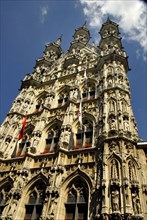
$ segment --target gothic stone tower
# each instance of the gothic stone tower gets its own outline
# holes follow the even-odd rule
[[[61,45],[61,37],[56,42],[46,45],[43,57],[37,60],[34,71],[26,75],[21,84],[20,92],[14,101],[8,114],[1,127],[0,168],[0,219],[23,220],[94,220],[107,219],[111,220],[130,219],[147,219],[147,212],[145,204],[146,189],[145,174],[146,167],[145,154],[146,144],[139,143],[137,128],[131,105],[131,97],[127,73],[129,69],[126,53],[123,49],[117,24],[108,19],[102,26],[100,30],[101,39],[98,48],[93,44],[89,44],[90,34],[85,23],[81,28],[76,29],[71,43],[67,52],[62,52]]]

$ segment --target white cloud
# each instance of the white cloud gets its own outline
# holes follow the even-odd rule
[[[40,13],[40,19],[41,23],[44,23],[45,19],[46,15],[47,17],[48,11],[48,7],[46,6],[42,6],[41,8],[40,6],[40,11],[41,15]]]
[[[147,50],[147,39],[146,41],[147,35],[147,14],[146,16],[147,5],[141,1],[139,0],[88,0],[80,0],[81,3],[83,7],[83,11],[88,20],[91,27],[92,28],[97,30],[95,31],[98,31],[102,24],[102,23],[106,21],[108,15],[112,16],[114,21],[118,23],[124,36],[126,39],[138,42],[143,49],[144,54],[143,56],[146,54]]]

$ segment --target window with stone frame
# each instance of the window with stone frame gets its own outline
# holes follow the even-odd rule
[[[6,184],[5,187],[1,189],[0,190],[0,216],[2,214],[5,207],[7,203],[8,199],[8,194],[12,187],[8,182],[7,186]]]
[[[14,158],[15,156],[17,157],[21,157],[26,155],[24,154],[26,154],[29,147],[31,147],[31,141],[32,135],[34,128],[34,126],[33,125],[29,125],[25,130],[23,137],[19,142],[16,150],[16,154],[14,154]]]
[[[84,86],[82,96],[83,100],[90,100],[95,99],[95,84],[93,83],[88,82],[88,84],[85,79],[84,84]]]
[[[121,103],[121,111],[127,114],[128,112],[128,106],[126,101],[124,100],[122,100]]]
[[[39,94],[38,98],[37,96],[35,111],[37,112],[41,111],[45,102],[45,101],[47,94],[46,92],[41,92],[43,93]]]
[[[66,89],[62,91],[59,95],[58,103],[58,107],[62,106],[66,104],[67,104],[67,103],[69,99],[69,91]]]
[[[48,137],[46,138],[46,142],[45,151],[43,153],[53,152],[56,151],[58,144],[60,136],[61,130],[61,125],[59,124],[57,124],[55,125],[49,129],[48,133]]]
[[[76,149],[77,148],[83,148],[90,147],[92,146],[93,134],[93,126],[92,121],[84,120],[83,121],[83,127],[81,131],[81,128],[79,128],[77,129],[75,144],[74,148]]]
[[[65,216],[65,220],[87,220],[88,216],[87,209],[88,211],[88,188],[85,182],[79,177],[73,182],[69,188],[68,193],[67,200],[65,204],[66,212]]]
[[[6,121],[1,128],[1,135],[2,133],[4,137],[8,132],[10,128],[10,123],[7,121]]]
[[[109,101],[109,113],[115,113],[116,109],[116,99],[115,101],[112,97]]]
[[[25,206],[25,216],[24,220],[39,220],[42,212],[43,207],[43,203],[45,196],[45,191],[46,187],[44,183],[41,180],[40,182],[35,185],[37,186],[33,186],[30,190],[28,201],[26,205]]]

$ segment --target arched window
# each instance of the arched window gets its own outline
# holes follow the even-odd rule
[[[4,187],[6,188],[0,189],[0,215],[1,215],[8,200],[8,192],[10,191],[11,187],[11,185],[7,185],[7,186]]]
[[[34,127],[33,125],[29,125],[25,130],[25,132],[22,139],[20,140],[16,150],[16,152],[15,156],[17,157],[21,156],[25,156],[26,152],[27,154],[27,149],[31,146],[31,142],[30,142],[34,128]]]
[[[78,178],[69,188],[67,200],[66,205],[65,203],[66,211],[65,220],[86,220],[88,216],[87,209],[88,211],[88,190],[87,186],[84,181],[80,178]]]
[[[65,105],[68,101],[69,99],[69,91],[67,90],[62,91],[59,95],[58,103],[58,107],[61,106]]]
[[[121,102],[121,106],[122,112],[128,113],[127,112],[127,104],[125,100],[122,100]]]
[[[45,184],[41,182],[35,187],[33,186],[31,190],[30,189],[31,193],[30,191],[28,202],[25,207],[26,208],[26,212],[24,220],[38,220],[41,215],[43,207],[43,204],[45,192]]]
[[[42,110],[43,109],[43,105],[44,105],[47,94],[46,92],[42,92],[42,93],[38,95],[36,102],[35,111],[38,112]]]
[[[88,81],[87,85],[85,85],[84,84],[84,89],[82,94],[83,100],[86,100],[95,99],[95,87],[94,83],[89,83]],[[85,84],[85,82],[83,83]]]
[[[58,144],[60,136],[61,130],[61,125],[56,124],[56,125],[51,128],[50,129],[48,133],[48,137],[46,139],[46,145],[44,153],[53,152],[57,149]]]
[[[76,135],[76,139],[75,148],[81,148],[90,147],[92,146],[93,132],[93,126],[92,122],[87,120],[83,120],[83,127],[82,131],[81,129],[78,129]]]

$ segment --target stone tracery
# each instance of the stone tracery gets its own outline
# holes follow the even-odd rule
[[[130,93],[128,81],[126,74],[129,69],[125,53],[122,49],[121,41],[117,24],[108,19],[103,25],[100,31],[101,38],[98,49],[94,44],[89,45],[90,33],[85,23],[81,28],[75,30],[74,36],[68,51],[63,53],[61,47],[61,37],[55,42],[46,45],[43,57],[37,60],[36,65],[33,72],[26,75],[21,86],[20,93],[14,102],[11,109],[2,126],[0,140],[1,143],[0,166],[2,170],[0,177],[2,181],[7,177],[12,177],[14,183],[9,193],[5,192],[4,186],[0,195],[3,201],[7,193],[11,201],[11,207],[4,203],[5,207],[0,203],[0,215],[5,218],[7,215],[12,219],[17,220],[20,211],[23,219],[39,218],[43,220],[52,219],[72,219],[77,220],[79,214],[79,218],[83,220],[98,219],[127,219],[132,217],[134,219],[144,219],[141,215],[143,209],[140,195],[144,198],[142,194],[142,185],[143,181],[140,177],[136,161],[140,161],[142,169],[141,175],[144,176],[144,164],[141,158],[145,158],[143,149],[136,144],[139,139],[135,121],[131,107]],[[27,123],[24,130],[23,138],[18,141],[18,135],[21,130],[22,126],[21,122],[27,114]],[[80,104],[82,109],[82,124],[79,116]]]

